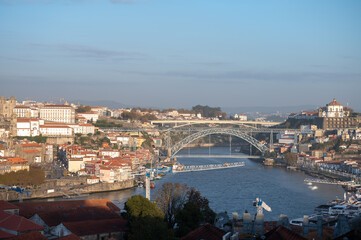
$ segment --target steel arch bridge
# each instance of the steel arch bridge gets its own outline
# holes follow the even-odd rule
[[[190,143],[198,139],[208,135],[215,134],[225,134],[235,136],[240,138],[246,141],[255,147],[260,151],[264,153],[270,149],[267,146],[263,144],[253,137],[245,133],[244,131],[235,129],[225,128],[211,128],[194,133],[188,136],[171,147],[170,152],[171,157],[173,158],[179,151],[185,147]]]

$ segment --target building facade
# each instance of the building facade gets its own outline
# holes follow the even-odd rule
[[[75,109],[70,106],[66,105],[46,105],[40,108],[40,118],[49,121],[65,123],[75,123]]]
[[[333,129],[348,128],[356,126],[358,122],[356,118],[354,117],[350,117],[350,112],[347,110],[345,110],[342,104],[336,101],[334,97],[333,101],[326,105],[324,112],[323,109],[319,108],[318,112],[318,116],[315,120],[316,123],[319,128],[324,129]]]

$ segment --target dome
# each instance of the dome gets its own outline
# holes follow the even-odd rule
[[[333,105],[333,106],[337,105],[344,106],[335,100],[337,99],[334,98],[333,101],[328,104],[328,106]]]

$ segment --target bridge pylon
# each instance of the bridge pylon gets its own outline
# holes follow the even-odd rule
[[[167,148],[167,157],[170,158],[172,157],[172,149],[171,148]]]

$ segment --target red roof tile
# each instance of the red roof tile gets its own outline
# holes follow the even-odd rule
[[[72,222],[63,222],[63,225],[70,231],[78,236],[83,236],[104,233],[119,232],[123,232],[127,230],[127,221],[121,218],[116,218],[118,219],[111,219],[94,221]]]
[[[41,147],[41,145],[36,143],[29,143],[25,144],[21,144],[22,147]]]
[[[19,208],[15,205],[3,200],[0,200],[0,210],[6,210],[17,209]]]
[[[306,240],[306,238],[305,238],[291,230],[288,229],[282,226],[279,226],[271,230],[264,235],[266,240],[284,240],[282,239],[289,240]]]
[[[33,150],[25,150],[22,152],[26,153],[28,153],[41,152],[39,150],[35,149]]]
[[[118,214],[108,209],[101,207],[80,207],[82,208],[64,210],[60,209],[58,211],[46,212],[40,213],[38,214],[45,223],[49,226],[55,226],[63,222],[73,222],[91,220],[114,219],[119,218]]]
[[[110,210],[116,212],[120,212],[120,209],[108,199],[90,199],[86,200],[74,200],[47,202],[48,201],[25,202],[17,202],[13,204],[19,207],[19,214],[24,217],[28,218],[32,217],[35,213],[47,213],[61,210],[63,211],[70,210],[74,210],[83,207],[93,207],[102,208],[106,210]]]
[[[202,239],[211,240],[222,240],[224,234],[225,236],[226,232],[220,229],[209,224],[204,224],[206,225],[201,226],[189,233],[185,236],[180,239],[183,240],[198,240]]]
[[[8,233],[4,231],[0,230],[0,239],[7,239],[11,237],[14,237],[15,235]]]
[[[45,228],[23,217],[15,215],[2,211],[0,211],[0,227],[4,229],[7,229],[12,230],[17,232],[34,231],[41,230]]]
[[[74,234],[71,234],[60,238],[57,238],[57,240],[81,240],[83,239]]]
[[[9,239],[10,240],[48,240],[48,238],[47,238],[40,233],[40,232],[35,231],[33,232],[27,233],[16,236]]]
[[[58,107],[63,108],[71,108],[71,106],[67,105],[45,105],[44,108],[60,108]]]
[[[328,104],[329,105],[343,105],[339,103],[339,101],[338,103],[334,97],[333,101]]]

